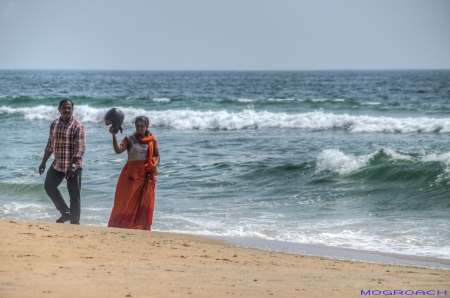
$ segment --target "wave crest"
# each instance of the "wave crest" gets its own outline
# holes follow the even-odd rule
[[[450,119],[424,118],[398,118],[388,117],[354,116],[346,114],[336,114],[319,111],[293,114],[262,111],[256,111],[251,108],[236,112],[232,112],[224,110],[216,111],[172,110],[154,111],[130,107],[117,107],[125,113],[125,124],[131,124],[132,119],[140,115],[147,115],[151,120],[152,126],[167,127],[175,129],[208,129],[231,130],[265,128],[286,128],[318,131],[333,130],[342,130],[354,133],[374,133],[378,132],[389,133],[450,133]],[[60,116],[57,107],[40,105],[35,107],[18,108],[0,107],[0,115],[13,116],[21,116],[28,120],[52,120]],[[105,114],[111,107],[106,108],[94,108],[87,105],[75,106],[74,115],[83,122],[102,122]]]
[[[450,185],[450,152],[438,154],[434,153],[423,154],[411,154],[399,152],[390,148],[381,148],[374,152],[357,156],[352,154],[346,154],[337,149],[327,149],[322,151],[318,156],[316,160],[316,173],[323,172],[332,172],[341,175],[352,175],[361,170],[366,169],[376,176],[392,177],[396,175],[396,172],[405,169],[400,178],[391,178],[394,179],[415,179],[418,177],[425,179],[430,178],[430,183],[445,184]],[[380,164],[385,164],[380,170],[379,166]]]
[[[351,155],[347,155],[337,149],[328,149],[321,152],[318,157],[316,161],[316,171],[319,172],[328,171],[335,172],[342,175],[346,175],[354,172],[364,167],[368,166],[370,160],[374,157],[376,153],[369,154],[360,156]]]

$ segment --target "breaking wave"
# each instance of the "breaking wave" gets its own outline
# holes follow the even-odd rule
[[[129,124],[137,115],[147,115],[151,120],[152,126],[164,127],[183,130],[188,129],[206,129],[233,130],[267,128],[275,128],[298,129],[315,131],[340,130],[356,133],[450,133],[450,119],[446,118],[408,117],[404,118],[361,116],[356,116],[345,114],[336,114],[319,111],[292,114],[279,112],[257,111],[252,108],[245,109],[238,112],[233,112],[225,110],[217,111],[171,110],[155,111],[129,107],[117,107],[125,113],[125,124]],[[14,108],[4,106],[0,107],[0,116],[5,117],[22,117],[28,120],[52,120],[60,116],[57,110],[54,106],[39,105],[34,107]],[[111,108],[95,108],[88,105],[80,105],[75,107],[74,115],[83,122],[102,122],[104,115]]]

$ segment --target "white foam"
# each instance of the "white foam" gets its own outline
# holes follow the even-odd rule
[[[169,102],[171,101],[170,98],[154,98],[153,101],[156,102]]]
[[[391,133],[450,133],[450,119],[446,118],[442,119],[419,117],[421,118],[403,118],[360,116],[327,113],[320,111],[290,114],[286,113],[276,113],[264,111],[256,111],[252,108],[245,109],[239,112],[219,111],[168,110],[160,111],[148,110],[130,107],[117,107],[125,113],[125,124],[130,123],[136,116],[145,115],[149,117],[153,126],[169,127],[175,129],[213,129],[230,130],[264,128],[290,128],[308,130],[321,130],[339,129],[354,133],[374,133],[378,132]],[[53,120],[60,116],[56,107],[40,105],[35,107],[27,108],[20,108],[0,107],[0,114],[15,115],[21,115],[28,120]],[[74,115],[83,122],[102,122],[106,111],[110,108],[94,108],[87,105],[75,106]]]
[[[421,158],[423,162],[441,162],[447,165],[450,165],[450,152],[445,152],[447,153],[436,154],[438,153],[433,153],[425,155]]]
[[[153,230],[212,236],[241,237],[324,245],[402,254],[444,258],[450,258],[448,241],[441,240],[437,243],[430,244],[427,229],[422,230],[412,224],[410,229],[403,229],[399,232],[393,232],[387,227],[378,227],[369,220],[354,219],[342,220],[321,220],[303,221],[297,226],[289,223],[289,228],[283,225],[281,221],[275,217],[254,220],[250,218],[241,218],[237,220],[233,217],[231,221],[224,217],[204,216],[163,214],[157,211],[156,217],[165,218],[164,224],[158,221]]]
[[[14,202],[10,202],[12,203],[5,204],[0,207],[0,218],[8,219],[31,220],[36,220],[47,221],[50,217],[49,213],[55,209],[48,206],[41,205],[35,204],[22,204]]]
[[[382,149],[385,154],[395,160],[412,160],[412,157],[408,155],[404,154],[401,153],[389,148],[384,148]]]
[[[321,152],[317,158],[316,163],[317,164],[316,169],[317,172],[325,171],[329,171],[338,173],[342,175],[350,174],[363,168],[367,166],[372,158],[382,152],[387,155],[390,159],[395,160],[401,160],[410,161],[414,159],[410,156],[396,151],[390,148],[381,148],[372,153],[359,156],[356,156],[352,154],[347,155],[338,149],[328,149]]]
[[[435,183],[441,184],[442,183],[450,185],[450,152],[443,153],[439,154],[435,153],[425,154],[422,156],[415,157],[405,154],[403,154],[390,148],[381,148],[372,153],[364,155],[358,156],[351,154],[347,155],[337,149],[328,149],[321,152],[316,159],[316,172],[328,171],[337,173],[341,175],[348,175],[368,166],[371,159],[382,152],[390,158],[390,159],[395,160],[417,162],[441,162],[444,166],[443,172],[436,176]]]
[[[267,101],[281,102],[286,101],[293,101],[296,99],[292,98],[268,98]]]
[[[316,169],[317,172],[326,171],[336,172],[342,175],[350,174],[362,168],[367,166],[370,160],[375,154],[375,153],[359,156],[354,156],[353,154],[347,155],[343,153],[337,149],[328,149],[320,153],[316,161],[317,164]]]

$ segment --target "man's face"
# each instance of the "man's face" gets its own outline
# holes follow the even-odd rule
[[[61,106],[62,107],[58,107],[61,117],[62,120],[66,122],[70,120],[72,116],[73,112],[73,108],[71,102],[65,100]]]

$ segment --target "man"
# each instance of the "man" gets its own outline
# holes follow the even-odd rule
[[[63,223],[70,220],[70,224],[79,224],[80,216],[80,196],[82,172],[82,158],[85,151],[86,141],[86,133],[83,124],[72,116],[73,112],[73,102],[68,99],[63,99],[60,103],[58,109],[61,117],[53,121],[50,126],[50,132],[42,162],[38,169],[41,176],[44,172],[46,167],[46,163],[49,158],[53,154],[55,158],[47,173],[44,185],[46,192],[53,202],[57,210],[61,212],[61,217],[55,221],[58,223]],[[58,188],[64,178],[67,180],[67,187],[70,198],[70,209],[67,205]]]

